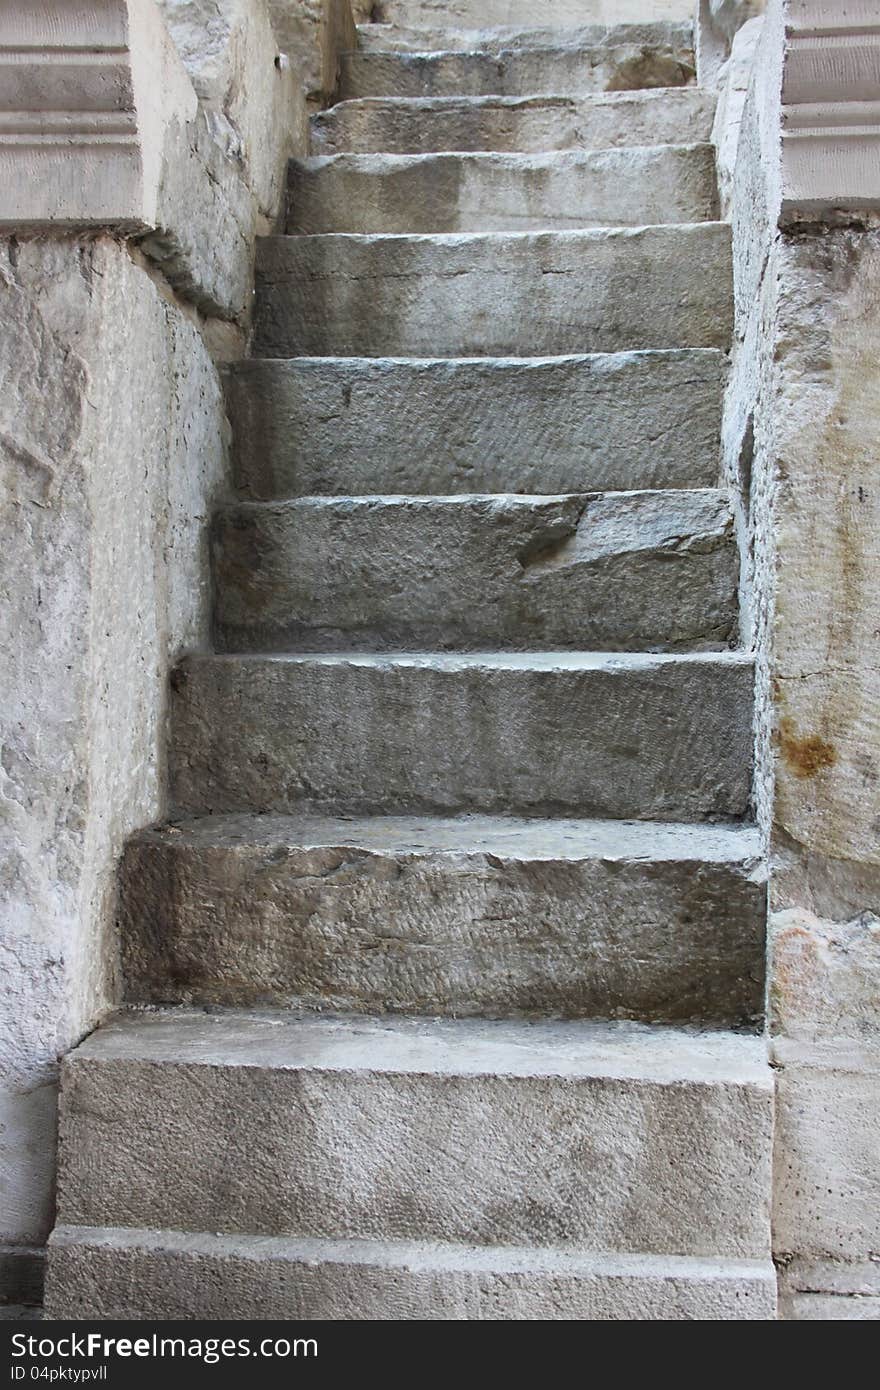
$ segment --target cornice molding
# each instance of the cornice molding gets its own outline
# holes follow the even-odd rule
[[[9,4],[0,11],[0,225],[23,230],[48,226],[77,228],[112,227],[127,231],[148,230],[156,225],[160,186],[170,129],[195,120],[198,100],[152,0],[39,0],[35,3]]]
[[[880,0],[787,0],[782,105],[783,216],[819,216],[833,210],[867,210],[880,208]]]

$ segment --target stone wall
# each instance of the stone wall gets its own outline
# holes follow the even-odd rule
[[[52,1216],[55,1063],[91,1026],[115,994],[114,875],[121,848],[130,831],[161,816],[164,802],[164,729],[167,671],[181,650],[207,642],[209,610],[204,532],[206,513],[224,480],[224,421],[218,374],[200,327],[118,239],[69,237],[0,242],[0,449],[4,575],[0,681],[3,739],[0,791],[3,843],[0,1054],[4,1063],[0,1096],[0,1243],[15,1247],[40,1245]],[[7,1250],[9,1283],[17,1262]]]
[[[827,168],[827,128],[819,118],[813,151],[790,147],[793,56],[798,100],[817,122],[797,44],[805,12],[821,38],[825,32],[818,0],[771,1],[765,21],[745,25],[735,41],[717,127],[722,185],[733,223],[736,273],[736,330],[724,430],[724,468],[737,494],[746,558],[742,587],[745,637],[757,654],[756,802],[771,854],[770,983],[769,1018],[778,1085],[774,1250],[780,1267],[783,1316],[798,1318],[880,1317],[880,1149],[876,1141],[880,1099],[880,729],[877,668],[880,625],[880,224],[864,203],[865,184],[842,187],[840,168]],[[828,5],[826,26],[839,51],[866,38],[839,33],[840,11]],[[857,127],[864,112],[846,113],[846,83],[835,95],[840,125]],[[863,5],[852,22],[873,19],[880,35],[880,5]]]
[[[4,560],[0,636],[0,1190],[0,1301],[37,1297],[41,1246],[52,1222],[56,1063],[116,999],[115,871],[126,836],[165,813],[165,721],[168,669],[183,651],[208,645],[210,616],[206,518],[226,485],[227,432],[221,387],[222,361],[243,351],[247,341],[255,235],[279,220],[288,154],[305,148],[305,108],[295,63],[284,64],[266,0],[220,0],[209,5],[163,0],[179,53],[153,0],[97,0],[87,8],[42,0],[36,7],[10,6],[0,16],[0,78],[7,96],[0,115],[0,545]],[[90,53],[76,64],[77,82],[58,89],[51,76],[66,47]],[[311,53],[308,43],[327,43],[327,28],[304,33],[304,61],[331,70],[335,54]]]

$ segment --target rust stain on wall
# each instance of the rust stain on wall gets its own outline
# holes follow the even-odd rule
[[[833,745],[817,734],[799,736],[792,719],[786,716],[780,723],[778,741],[781,753],[786,763],[796,776],[806,778],[814,776],[822,769],[833,767],[837,761],[837,752]]]

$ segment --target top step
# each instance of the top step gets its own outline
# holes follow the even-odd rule
[[[580,50],[625,45],[650,47],[666,42],[690,45],[693,31],[690,23],[575,24],[564,27],[532,23],[524,25],[492,26],[482,23],[474,27],[437,26],[425,27],[393,26],[372,23],[360,25],[357,30],[357,49],[361,52],[485,52],[495,54],[513,49],[571,48]]]
[[[377,0],[373,7],[375,22],[397,26],[429,26],[455,25],[463,27],[525,25],[535,22],[535,0]],[[693,0],[543,0],[540,9],[541,24],[550,27],[595,23],[600,24],[637,23],[648,21],[685,21],[690,19],[694,10]]]
[[[659,25],[628,28],[520,32],[516,31],[452,31],[370,34],[369,28],[360,30],[360,49],[341,56],[340,98],[487,95],[515,96],[542,93],[564,95],[686,86],[694,81],[695,71],[691,25]]]

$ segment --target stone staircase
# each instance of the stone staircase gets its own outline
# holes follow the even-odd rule
[[[765,884],[758,834],[750,824],[752,665],[737,648],[737,553],[728,499],[718,485],[720,406],[732,300],[729,230],[717,217],[709,96],[695,87],[690,26],[677,23],[468,31],[468,0],[457,0],[449,30],[370,24],[343,65],[341,103],[313,120],[314,157],[292,165],[289,231],[259,246],[253,357],[229,372],[238,495],[214,519],[217,653],[186,658],[172,680],[172,824],[136,835],[121,865],[121,934],[128,1007],[65,1059],[59,1211],[49,1257],[50,1316],[375,1319],[761,1319],[775,1316],[769,1221],[772,1090],[762,1037]],[[546,25],[577,8],[561,0],[541,8]]]

